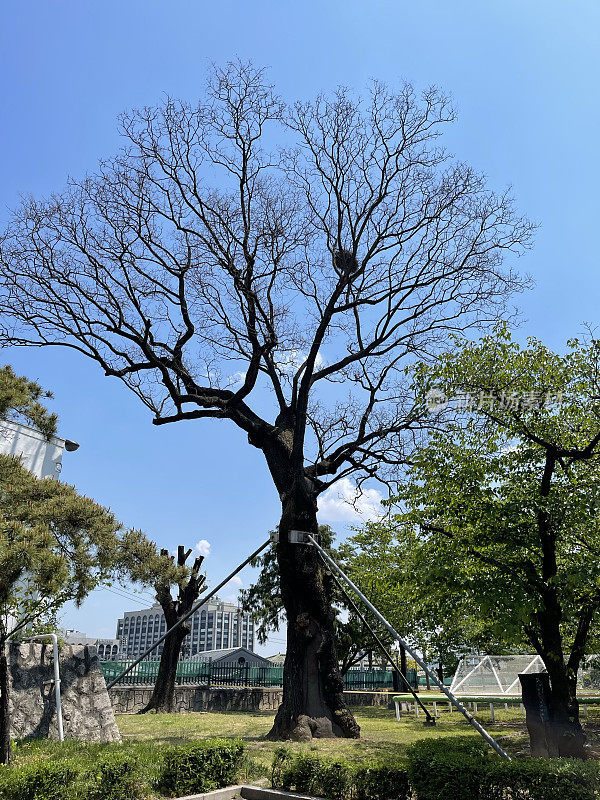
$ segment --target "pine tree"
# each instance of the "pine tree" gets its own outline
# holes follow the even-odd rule
[[[10,759],[10,724],[8,702],[7,644],[10,637],[25,630],[43,615],[54,612],[68,600],[80,604],[90,591],[115,576],[139,578],[134,569],[135,562],[145,561],[147,571],[169,574],[170,562],[159,555],[156,546],[139,531],[123,531],[122,526],[112,513],[92,500],[77,493],[74,488],[52,478],[38,479],[24,468],[17,457],[0,455],[0,762],[7,764]],[[15,375],[9,366],[0,369],[0,418],[27,421],[50,438],[56,429],[57,418],[44,407],[41,400],[51,396],[35,383]]]

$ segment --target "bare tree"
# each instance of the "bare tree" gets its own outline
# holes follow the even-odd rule
[[[288,544],[291,529],[317,533],[317,497],[340,478],[388,480],[420,421],[403,375],[407,365],[445,348],[449,333],[483,325],[505,312],[507,297],[527,283],[502,264],[505,253],[520,251],[529,241],[532,225],[515,215],[508,194],[495,195],[470,167],[452,160],[437,143],[444,125],[454,119],[448,100],[433,88],[419,96],[409,85],[395,93],[375,82],[363,97],[344,89],[288,108],[275,94],[261,70],[237,62],[212,72],[204,99],[197,107],[173,100],[122,116],[123,149],[96,172],[45,201],[25,200],[2,238],[0,308],[5,314],[3,342],[20,345],[62,345],[97,360],[107,376],[117,377],[142,400],[158,425],[194,419],[226,419],[237,425],[263,454],[282,503],[278,556],[288,627],[283,699],[271,737],[359,736],[359,728],[344,703],[334,640],[329,579],[314,548]]]
[[[183,642],[190,631],[190,624],[183,623],[168,634],[164,642],[157,677],[150,700],[140,713],[145,713],[152,710],[156,712],[171,712],[173,708],[174,692],[178,660]],[[205,576],[199,572],[204,557],[198,556],[179,584],[177,597],[173,598],[169,580],[159,580],[155,585],[156,597],[162,608],[165,618],[167,630],[169,630],[191,610],[205,584]],[[192,551],[179,544],[177,555],[178,572],[183,575],[186,562]],[[162,557],[169,558],[175,563],[174,557],[169,554],[168,550],[164,549],[160,552]]]

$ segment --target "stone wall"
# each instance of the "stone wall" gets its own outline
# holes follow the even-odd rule
[[[175,687],[174,710],[178,712],[207,711],[250,711],[269,710],[276,711],[282,699],[282,690],[266,688],[206,688],[183,685]],[[115,714],[138,713],[148,702],[152,692],[152,686],[115,686],[110,689],[109,694]]]
[[[95,742],[120,741],[120,735],[115,722],[114,714],[94,646],[62,646],[59,655],[64,738],[76,738]],[[29,736],[58,738],[54,683],[53,649],[51,644],[25,643],[10,645],[9,654],[11,734],[14,738]]]
[[[396,692],[383,690],[381,691],[344,691],[344,699],[348,706],[384,706],[390,708],[394,708],[393,698]]]
[[[282,701],[282,688],[206,688],[182,685],[175,688],[174,704],[176,712],[209,711],[256,711],[269,710],[275,712]],[[118,714],[138,713],[148,702],[152,692],[152,686],[114,686],[109,692],[114,712]],[[368,705],[381,705],[388,706],[392,704],[393,692],[345,692],[344,696],[349,706]]]

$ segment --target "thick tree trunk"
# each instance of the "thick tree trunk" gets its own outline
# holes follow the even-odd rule
[[[165,640],[158,671],[157,679],[155,683],[152,695],[147,705],[137,713],[143,714],[151,711],[169,713],[173,711],[175,685],[177,665],[182,644],[189,631],[188,627],[182,625],[167,636]],[[167,620],[167,624],[170,628],[171,624]]]
[[[358,738],[361,730],[343,701],[343,680],[340,674],[334,636],[334,615],[331,605],[331,579],[316,549],[309,545],[287,543],[287,534],[291,529],[318,533],[315,500],[297,497],[284,503],[282,516],[279,528],[280,542],[277,547],[282,597],[287,619],[287,646],[283,682],[283,701],[278,710],[269,738],[274,740],[289,739],[301,741],[334,736]]]
[[[546,665],[549,673],[551,686],[549,708],[550,713],[549,750],[551,756],[557,756],[582,759],[588,757],[585,749],[586,735],[581,725],[579,715],[579,703],[576,696],[576,682],[569,680],[564,664],[555,664],[550,659]]]
[[[400,670],[403,676],[407,679],[407,665],[406,650],[404,646],[400,644]]]
[[[540,647],[542,658],[550,679],[549,713],[548,748],[550,755],[577,758],[586,758],[586,736],[582,728],[579,717],[579,705],[576,695],[577,672],[570,677],[565,661],[562,642],[561,628],[562,612],[554,591],[545,596],[543,612],[538,615],[541,636]]]
[[[173,709],[174,694],[177,666],[182,644],[190,629],[189,625],[182,624],[165,637],[157,678],[152,695],[147,705],[139,713],[151,711],[170,713]],[[177,599],[172,599],[170,583],[159,582],[156,586],[157,598],[162,608],[165,619],[167,630],[171,629],[178,621],[191,611],[206,578],[198,573],[204,557],[196,557],[186,583],[179,586]],[[183,568],[192,550],[180,544],[177,551],[177,566]],[[169,552],[164,548],[160,554],[168,558]]]
[[[11,753],[10,728],[9,703],[9,682],[8,667],[6,651],[6,640],[0,640],[0,764],[9,764]]]

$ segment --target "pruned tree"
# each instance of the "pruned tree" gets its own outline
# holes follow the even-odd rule
[[[289,108],[278,98],[260,70],[239,62],[213,71],[204,99],[196,106],[169,99],[159,107],[127,113],[120,120],[125,147],[96,171],[46,201],[25,200],[1,240],[0,310],[4,315],[4,343],[69,347],[97,361],[106,375],[120,379],[149,409],[157,425],[200,419],[230,420],[261,451],[281,501],[277,554],[288,627],[283,699],[271,736],[359,736],[358,726],[344,704],[334,641],[330,582],[314,548],[288,544],[287,535],[293,529],[317,533],[317,497],[341,477],[388,480],[420,421],[403,373],[408,362],[435,355],[451,331],[480,326],[506,312],[507,297],[526,283],[502,264],[505,253],[518,252],[530,241],[531,224],[515,215],[508,194],[495,195],[470,167],[452,160],[437,143],[443,127],[455,118],[447,99],[434,88],[419,95],[408,85],[396,93],[375,82],[364,98],[344,89]]]
[[[162,577],[155,584],[156,597],[162,608],[165,618],[167,631],[169,630],[191,610],[205,583],[205,576],[199,573],[203,560],[203,556],[196,557],[190,570],[185,569],[186,562],[193,551],[179,544],[177,554],[177,560],[164,549],[160,552],[164,559],[171,559],[178,572],[177,589],[177,597],[172,597],[171,581]],[[167,635],[163,645],[157,677],[150,700],[140,713],[145,713],[152,710],[156,712],[172,712],[178,659],[184,639],[190,632],[190,624],[183,623]]]

